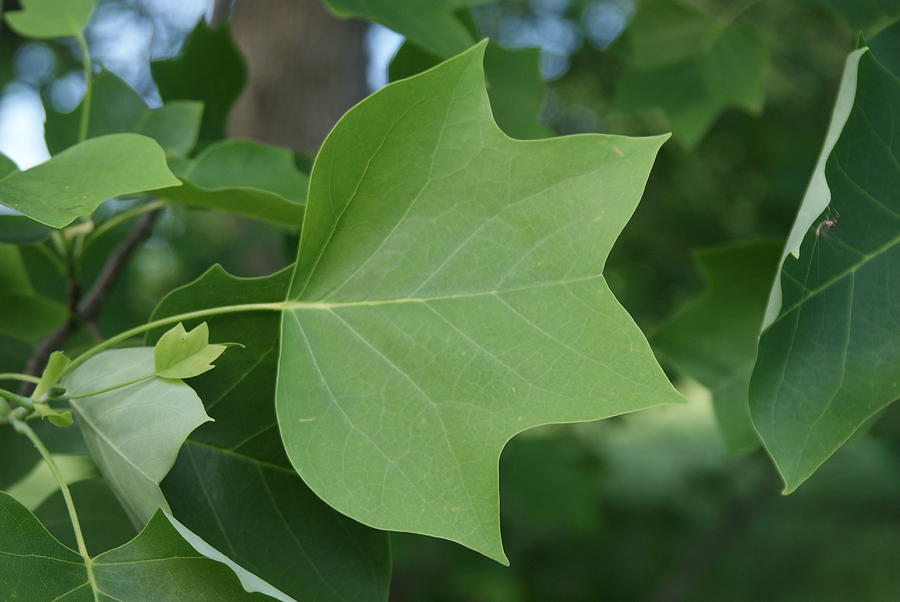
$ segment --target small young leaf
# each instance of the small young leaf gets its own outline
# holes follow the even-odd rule
[[[79,36],[87,24],[97,0],[21,0],[22,10],[5,13],[5,18],[8,25],[21,36],[39,39],[47,39]]]
[[[79,399],[71,399],[70,403],[88,447],[98,466],[136,526],[143,526],[158,507],[169,510],[158,484],[171,468],[186,437],[201,424],[210,420],[203,408],[203,404],[191,387],[176,379],[151,378],[103,393]],[[140,378],[153,373],[153,348],[142,347],[107,351],[95,356],[68,374],[63,381],[70,395],[88,393]]]
[[[106,199],[120,195],[141,192],[180,184],[167,167],[163,150],[150,138],[134,134],[114,134],[85,141],[66,150],[42,164],[22,172],[17,172],[0,181],[0,202],[38,221],[56,228],[62,228],[78,217],[88,215]]]
[[[227,345],[217,344],[209,344],[208,340],[209,334],[207,322],[202,323],[189,332],[185,331],[183,324],[179,323],[163,335],[157,343],[154,349],[154,373],[158,376],[164,378],[184,379],[193,377],[213,369],[212,362],[225,351]]]
[[[32,395],[33,399],[41,399],[50,387],[57,384],[62,376],[65,368],[71,361],[63,352],[55,351],[51,353],[46,366]]]

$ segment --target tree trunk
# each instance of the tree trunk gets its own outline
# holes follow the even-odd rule
[[[341,20],[331,15],[318,0],[244,0],[236,3],[231,20],[234,36],[247,61],[249,75],[247,87],[233,109],[229,124],[229,135],[250,138],[314,154],[340,115],[366,95],[364,37],[366,25],[359,21]]]

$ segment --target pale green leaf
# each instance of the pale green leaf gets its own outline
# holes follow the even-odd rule
[[[213,30],[201,18],[185,43],[181,55],[173,59],[151,62],[151,71],[162,99],[167,103],[179,100],[194,100],[203,102],[203,114],[199,136],[200,143],[205,144],[224,138],[226,124],[231,107],[241,93],[247,78],[244,61],[231,37],[230,29],[227,23]]]
[[[179,184],[166,165],[164,152],[153,139],[134,134],[114,134],[88,140],[66,150],[40,165],[11,175],[0,181],[0,202],[40,222],[58,228],[64,227],[78,217],[89,215],[105,200],[115,196],[141,192]]]
[[[325,0],[325,4],[336,14],[343,17],[356,17],[379,22],[441,58],[446,58],[463,50],[475,41],[465,26],[453,13],[466,6],[485,2],[488,0],[409,0],[399,3],[394,0]]]
[[[602,275],[604,259],[637,205],[656,153],[665,139],[591,135],[526,142],[508,139],[494,123],[484,85],[482,44],[420,75],[389,85],[347,112],[326,140],[314,164],[296,271],[284,313],[276,404],[282,437],[293,465],[312,489],[332,506],[363,523],[384,529],[418,532],[454,540],[505,563],[500,537],[497,462],[505,442],[517,433],[541,424],[592,420],[681,400],[658,366],[643,335],[612,294]]]
[[[774,271],[782,243],[772,240],[756,240],[697,252],[695,261],[707,280],[706,290],[680,308],[651,338],[654,351],[678,370],[692,377],[709,389],[712,395],[715,412],[726,450],[731,453],[739,453],[758,447],[759,441],[750,419],[748,400],[749,381],[755,361],[758,335]]]
[[[302,222],[309,176],[297,167],[294,152],[289,149],[271,146],[248,140],[227,140],[211,145],[176,172],[182,182],[182,186],[156,191],[157,195],[169,201],[186,205],[221,210],[253,218],[296,227]]]
[[[179,380],[152,378],[96,395],[69,400],[88,447],[103,475],[136,525],[143,526],[158,508],[169,510],[158,484],[171,468],[186,437],[199,425],[209,420],[201,401],[190,387]],[[154,367],[153,348],[143,347],[108,351],[96,355],[68,374],[62,381],[70,395],[89,393],[153,374]]]
[[[203,109],[202,103],[194,101],[173,101],[155,109],[149,108],[139,94],[114,74],[104,71],[95,78],[91,106],[88,136],[92,138],[115,133],[134,133],[144,135],[157,141],[169,157],[187,155],[195,145],[198,135]],[[69,113],[61,113],[47,107],[44,133],[50,154],[56,154],[78,142],[82,104]]]
[[[221,357],[217,370],[190,381],[216,420],[191,434],[174,466],[161,485],[175,516],[201,537],[268,582],[300,600],[373,602],[387,599],[391,565],[386,533],[369,529],[336,512],[312,493],[290,466],[278,433],[274,404],[280,315],[272,311],[210,316],[211,328],[219,335],[246,345]],[[216,265],[196,281],[169,294],[153,314],[153,319],[222,305],[284,300],[290,281],[290,268],[265,278],[243,279],[232,276]],[[152,342],[162,332],[154,332],[148,339]]]
[[[226,345],[208,343],[209,333],[207,322],[203,322],[189,332],[185,331],[183,324],[179,322],[176,326],[172,328],[161,337],[154,348],[154,372],[158,377],[179,379],[190,378],[211,370],[215,367],[212,363],[225,351]]]
[[[16,32],[22,36],[39,39],[48,39],[79,36],[85,27],[97,0],[20,0],[22,10],[5,13],[5,19],[8,25]]]
[[[750,408],[754,424],[783,478],[786,492],[795,490],[869,418],[900,396],[900,304],[896,276],[900,271],[900,170],[898,159],[900,112],[900,80],[873,52],[860,49],[849,55],[826,142],[785,247],[770,299],[750,389]],[[900,37],[900,23],[884,31],[881,36]]]
[[[764,97],[764,77],[768,59],[766,45],[754,30],[744,26],[730,25],[678,0],[651,0],[642,3],[629,29],[635,59],[628,63],[618,82],[613,103],[616,110],[627,112],[659,110],[666,116],[676,140],[690,149],[701,140],[722,112],[733,106],[755,115],[761,111]],[[656,34],[660,24],[654,14],[660,10],[679,15],[677,20],[669,24],[672,32],[671,45],[660,55],[663,43]],[[637,49],[641,43],[650,43],[650,49]]]
[[[65,354],[59,351],[55,351],[50,354],[46,365],[34,390],[32,397],[39,400],[52,386],[58,383],[68,365],[71,361]]]
[[[51,602],[55,600],[189,600],[193,602],[210,602],[275,599],[287,602],[292,599],[232,563],[173,519],[159,511],[136,537],[124,545],[94,557],[89,572],[81,555],[56,540],[28,510],[7,494],[0,492],[0,573],[3,577],[3,593],[9,599],[33,602]]]

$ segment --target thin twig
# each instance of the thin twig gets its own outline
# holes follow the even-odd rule
[[[38,343],[25,365],[25,374],[39,375],[52,352],[61,348],[71,335],[84,323],[92,324],[99,313],[107,295],[124,270],[137,248],[149,237],[160,213],[158,209],[142,215],[132,230],[110,255],[90,290],[83,298],[80,297],[78,281],[69,279],[69,317],[65,323]],[[19,390],[20,395],[29,395],[34,387],[32,383],[23,382]]]

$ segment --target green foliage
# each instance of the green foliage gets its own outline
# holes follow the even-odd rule
[[[70,400],[71,407],[86,442],[104,477],[117,496],[135,525],[143,526],[158,508],[169,509],[158,485],[174,463],[181,445],[190,432],[210,419],[204,411],[202,402],[190,387],[177,379],[147,378],[154,373],[154,348],[132,348],[103,352],[71,371],[63,381],[69,396],[82,395],[86,397]],[[133,382],[123,388],[116,385]],[[115,387],[107,392],[93,393]]]
[[[644,337],[613,297],[601,275],[603,260],[639,200],[647,172],[664,138],[637,139],[597,136],[522,143],[505,137],[493,121],[484,85],[482,44],[428,72],[385,88],[347,113],[322,146],[313,171],[306,218],[284,319],[276,403],[281,431],[290,460],[313,490],[331,505],[362,522],[381,528],[426,533],[457,541],[504,563],[498,523],[497,460],[506,441],[520,431],[550,422],[591,420],[679,400],[654,360]],[[588,343],[603,338],[602,348]]]
[[[182,379],[194,377],[211,370],[215,367],[212,363],[226,350],[227,346],[220,344],[209,344],[209,332],[207,323],[203,322],[188,333],[181,323],[169,330],[159,339],[154,348],[154,374],[159,377],[173,379]]]
[[[4,576],[4,592],[14,599],[47,600],[69,597],[73,599],[148,599],[179,599],[185,597],[200,601],[241,600],[266,599],[247,592],[262,592],[279,600],[291,600],[264,583],[256,583],[218,558],[212,557],[197,538],[187,539],[176,521],[159,512],[135,538],[123,546],[92,558],[89,567],[81,556],[55,539],[30,512],[8,495],[0,491],[0,571]]]
[[[147,191],[168,186],[178,186],[178,181],[166,167],[164,151],[152,139],[134,134],[114,134],[88,140],[69,148],[42,164],[24,171],[13,173],[0,181],[0,203],[18,211],[37,221],[56,228],[62,228],[77,218],[89,215],[106,199],[116,196]],[[103,165],[103,170],[91,170],[94,165]]]
[[[768,60],[766,45],[755,31],[747,27],[732,25],[726,17],[714,17],[680,0],[647,0],[642,2],[629,28],[628,38],[634,48],[631,59],[619,80],[613,105],[621,111],[661,110],[666,116],[676,140],[691,149],[701,140],[722,112],[730,106],[758,115],[762,109],[764,91],[763,82]],[[666,35],[659,36],[660,29],[666,30]]]
[[[756,356],[757,339],[771,283],[771,276],[781,248],[780,242],[771,240],[758,240],[724,247],[697,252],[696,263],[706,278],[708,286],[704,292],[681,307],[652,337],[653,349],[680,371],[696,379],[710,390],[726,450],[731,453],[745,452],[758,446],[759,441],[751,423],[748,404],[748,390]]]
[[[175,169],[183,185],[156,192],[168,201],[198,207],[221,210],[295,228],[302,223],[308,176],[297,167],[294,151],[246,140],[227,140],[210,145],[195,158]]]
[[[4,15],[7,24],[20,35],[27,37],[39,39],[47,39],[79,36],[85,28],[97,0],[21,0],[22,10],[9,12]]]
[[[162,147],[168,156],[182,156],[188,154],[196,143],[203,110],[202,103],[194,101],[174,101],[155,109],[150,109],[139,95],[127,84],[113,74],[104,71],[95,78],[90,108],[89,137],[95,137],[117,133],[136,133],[152,138]],[[45,125],[45,137],[50,153],[56,154],[78,142],[80,120],[83,103],[70,113],[64,113],[48,110]]]
[[[4,316],[0,324],[0,334],[6,335],[29,342],[36,341],[61,325],[66,320],[66,311],[64,306],[35,292],[22,259],[18,248],[10,244],[0,243],[0,315]]]
[[[225,129],[228,113],[246,83],[246,68],[243,59],[231,38],[229,25],[223,25],[215,29],[208,27],[202,19],[187,40],[181,55],[173,59],[153,62],[150,66],[161,96],[166,103],[182,100],[202,101],[203,115],[199,133],[200,144],[207,144],[225,137]]]
[[[896,194],[899,177],[896,125],[900,120],[900,80],[873,52],[862,49],[850,54],[826,142],[790,235],[770,302],[750,390],[750,404],[753,422],[785,482],[786,491],[793,491],[869,418],[900,396],[900,328],[894,318],[900,308],[891,278],[900,270],[900,200]],[[880,35],[900,36],[900,26],[893,26]]]
[[[209,317],[209,323],[218,336],[241,341],[245,347],[231,350],[219,360],[217,370],[191,381],[215,420],[191,434],[162,487],[175,515],[192,530],[277,587],[300,600],[355,600],[367,602],[386,599],[391,566],[386,534],[371,530],[337,513],[313,494],[294,471],[285,455],[275,419],[274,397],[279,337],[279,317],[271,311]],[[154,319],[221,305],[257,301],[277,301],[285,298],[291,275],[289,268],[266,278],[237,279],[216,265],[196,281],[169,294],[154,313]]]

